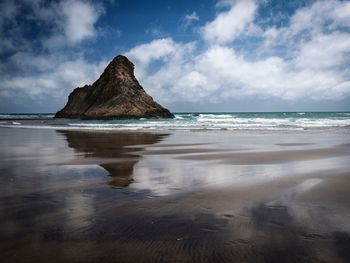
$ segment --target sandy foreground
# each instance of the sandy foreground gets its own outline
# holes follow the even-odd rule
[[[0,249],[2,262],[350,262],[350,133],[346,130],[305,131],[297,132],[190,131],[153,133],[139,132],[118,132],[64,131],[33,129],[0,128]]]

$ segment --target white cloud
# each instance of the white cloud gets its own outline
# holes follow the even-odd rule
[[[186,14],[183,18],[181,22],[180,29],[184,30],[185,31],[193,24],[196,22],[197,22],[201,19],[200,18],[196,12],[194,10],[192,13],[188,14]]]
[[[350,97],[350,35],[349,31],[350,17],[350,3],[343,1],[317,1],[298,10],[288,18],[284,26],[273,24],[264,28],[258,23],[258,1],[249,0],[243,1],[220,1],[220,6],[230,9],[218,13],[214,19],[203,26],[196,42],[178,42],[171,38],[161,38],[131,48],[126,54],[135,64],[135,73],[140,82],[151,95],[162,103],[220,103],[240,99],[275,98],[285,101],[337,100]],[[73,87],[91,83],[101,72],[107,61],[93,63],[85,61],[83,53],[74,53],[77,49],[69,50],[74,46],[79,47],[79,43],[95,36],[97,32],[95,24],[102,11],[98,7],[87,1],[67,0],[56,6],[43,7],[39,5],[32,9],[41,14],[38,19],[54,26],[53,34],[40,40],[48,47],[47,52],[34,52],[26,42],[18,48],[12,38],[3,38],[0,47],[7,45],[9,50],[17,50],[10,60],[0,64],[1,86],[1,96],[11,96],[15,93],[27,94],[32,97],[45,96],[64,98]],[[251,35],[255,36],[254,48],[248,47],[249,42],[245,42]],[[6,74],[6,69],[12,67],[20,72],[15,74]],[[197,13],[188,14],[188,20],[197,21]],[[54,13],[59,13],[57,20],[52,21],[46,20]],[[16,32],[17,45],[22,42],[20,31]],[[11,16],[17,15],[14,9],[9,7],[7,14]],[[67,5],[57,11],[54,7]],[[236,41],[244,39],[243,45]],[[77,10],[84,11],[77,15]]]
[[[307,41],[312,37],[316,37],[321,34],[328,34],[331,32],[335,32],[342,28],[348,28],[350,23],[350,3],[341,1],[333,0],[323,1],[325,0],[319,0],[309,6],[299,9],[290,17],[288,26],[278,28],[274,26],[266,29],[264,33],[265,40],[270,45],[286,44],[292,47],[296,42]]]
[[[210,42],[223,43],[231,42],[237,38],[247,27],[254,19],[255,11],[256,13],[257,6],[256,2],[252,0],[247,0],[245,1],[240,1],[231,7],[228,11],[220,13],[214,20],[206,24],[202,29],[202,35],[204,39]]]
[[[235,1],[230,3],[231,9],[218,14],[214,20],[206,24],[202,31],[202,36],[205,44],[204,49],[196,49],[194,43],[179,43],[169,38],[157,40],[133,48],[128,54],[131,58],[142,62],[137,65],[142,73],[138,75],[147,90],[163,102],[171,103],[182,102],[201,102],[218,103],[230,100],[252,98],[277,98],[285,101],[312,100],[338,100],[350,96],[350,34],[342,28],[347,18],[348,3],[339,1],[321,1],[297,11],[290,18],[288,26],[278,28],[274,26],[263,29],[253,22],[255,18],[256,2],[252,1]],[[228,43],[241,36],[246,37],[250,26],[252,34],[260,31],[262,40],[259,46],[255,50],[237,49]],[[162,65],[155,71],[150,62],[161,58]],[[273,47],[281,47],[285,52],[281,55],[278,48]],[[265,50],[269,50],[268,55],[264,55]],[[299,14],[305,15],[302,19]]]
[[[64,22],[64,32],[66,37],[68,41],[74,44],[79,42],[85,39],[90,38],[96,35],[96,30],[94,26],[102,11],[95,6],[85,1],[71,0],[66,1],[62,2],[62,11],[65,19]]]
[[[195,47],[195,43],[177,43],[170,38],[162,39],[155,40],[147,44],[137,46],[125,54],[135,63],[135,76],[142,81],[141,83],[147,91],[156,98],[162,98],[163,101],[171,101],[173,96],[168,93],[170,87],[173,88],[175,83],[177,83],[190,66],[191,60]],[[152,69],[152,61],[161,64],[158,70],[154,71]],[[174,98],[178,98],[182,97],[178,93]]]
[[[185,15],[185,20],[192,21],[198,21],[199,19],[199,17],[195,11],[194,11],[190,14]]]
[[[58,97],[65,96],[67,92],[78,86],[82,86],[86,84],[91,84],[98,76],[107,64],[106,60],[97,64],[93,64],[89,63],[81,57],[72,59],[65,57],[62,53],[60,59],[57,59],[56,55],[46,56],[39,56],[28,53],[18,53],[13,59],[14,65],[19,64],[32,74],[24,74],[13,76],[4,77],[1,84],[1,90],[6,92],[7,96],[11,96],[15,93],[19,92],[24,93],[30,96],[43,96]]]
[[[104,11],[101,5],[95,4],[89,1],[81,0],[62,0],[58,2],[52,2],[47,4],[42,0],[37,1],[28,1],[26,8],[32,12],[27,15],[26,19],[34,21],[44,25],[48,28],[50,28],[51,33],[43,35],[39,40],[44,47],[48,49],[60,49],[69,46],[78,46],[82,41],[96,37],[98,34],[95,24]]]
[[[170,56],[170,55],[175,53],[180,46],[174,42],[171,38],[165,38],[161,39],[158,39],[146,44],[142,44],[132,49],[126,53],[126,55],[134,60],[138,63],[142,63],[145,67],[146,66],[151,62],[154,60],[161,59],[165,59]]]
[[[15,93],[34,98],[39,102],[44,98],[49,98],[53,100],[58,97],[64,98],[74,87],[90,83],[96,79],[106,65],[105,61],[91,63],[86,61],[82,52],[77,52],[72,46],[78,47],[81,41],[94,37],[97,33],[95,24],[103,10],[99,6],[83,0],[65,0],[58,2],[46,3],[42,0],[28,1],[6,1],[0,5],[6,12],[0,16],[0,35],[2,39],[0,46],[0,53],[14,52],[0,63],[0,90],[2,98],[13,97]],[[27,39],[24,26],[31,23],[40,24],[43,28],[47,27],[51,30],[40,35],[35,39]]]
[[[313,33],[317,33],[325,29],[333,30],[338,26],[343,26],[348,27],[350,23],[350,2],[345,2],[333,0],[329,0],[327,1],[318,1],[311,5],[312,6],[305,7],[299,10],[292,16],[291,21],[290,30],[292,34],[296,34],[301,32],[304,30],[309,30]]]
[[[293,61],[285,60],[279,57],[270,57],[255,61],[250,61],[239,55],[231,48],[217,46],[211,48],[201,56],[197,62],[196,67],[206,76],[212,81],[211,85],[218,85],[217,94],[227,98],[240,98],[256,96],[263,98],[276,97],[285,100],[293,100],[307,98],[316,99],[338,99],[350,92],[350,86],[344,82],[344,78],[338,72],[324,70],[319,71],[309,67],[300,69],[296,68]],[[341,89],[337,86],[343,82]]]
[[[104,11],[101,5],[82,0],[65,0],[50,2],[48,3],[43,0],[30,1],[24,0],[15,0],[11,1],[5,1],[0,4],[0,10],[4,11],[0,14],[0,36],[2,41],[0,43],[0,53],[9,51],[28,50],[28,46],[41,43],[40,44],[49,49],[59,49],[66,46],[72,46],[77,45],[83,41],[97,36],[97,31],[95,25],[98,19]],[[27,38],[27,32],[33,24],[40,25],[39,33],[36,39],[29,41]],[[47,28],[49,32],[44,32]]]
[[[336,32],[331,34],[319,34],[315,36],[309,41],[301,44],[296,61],[297,66],[303,68],[317,69],[326,68],[333,68],[338,67],[344,65],[349,65],[350,61],[350,33],[340,33]]]

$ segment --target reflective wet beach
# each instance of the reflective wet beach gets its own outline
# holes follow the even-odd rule
[[[173,262],[348,262],[350,258],[350,195],[348,191],[350,184],[350,135],[346,132],[291,132],[287,133],[269,132],[249,132],[211,131],[160,133],[128,132],[57,131],[53,130],[1,128],[0,157],[0,239],[3,262]]]

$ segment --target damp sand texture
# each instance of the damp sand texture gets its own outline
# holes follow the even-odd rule
[[[155,132],[107,131],[83,131],[44,129],[0,128],[0,250],[2,262],[242,262],[350,262],[350,230],[350,134],[347,130],[275,131],[161,131]]]

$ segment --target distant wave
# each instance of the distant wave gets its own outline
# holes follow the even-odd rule
[[[53,129],[116,130],[283,130],[299,130],[318,129],[341,128],[350,129],[350,113],[320,112],[315,113],[309,112],[300,112],[294,113],[284,112],[278,113],[274,112],[272,113],[183,113],[175,114],[175,119],[151,119],[129,120],[113,120],[105,121],[91,120],[89,121],[79,120],[49,119],[54,116],[50,114],[33,115],[33,114],[23,115],[12,115],[8,114],[4,115],[0,115],[0,127],[44,128]]]
[[[0,114],[0,120],[15,119],[21,120],[32,119],[50,119],[54,117],[54,114]]]

